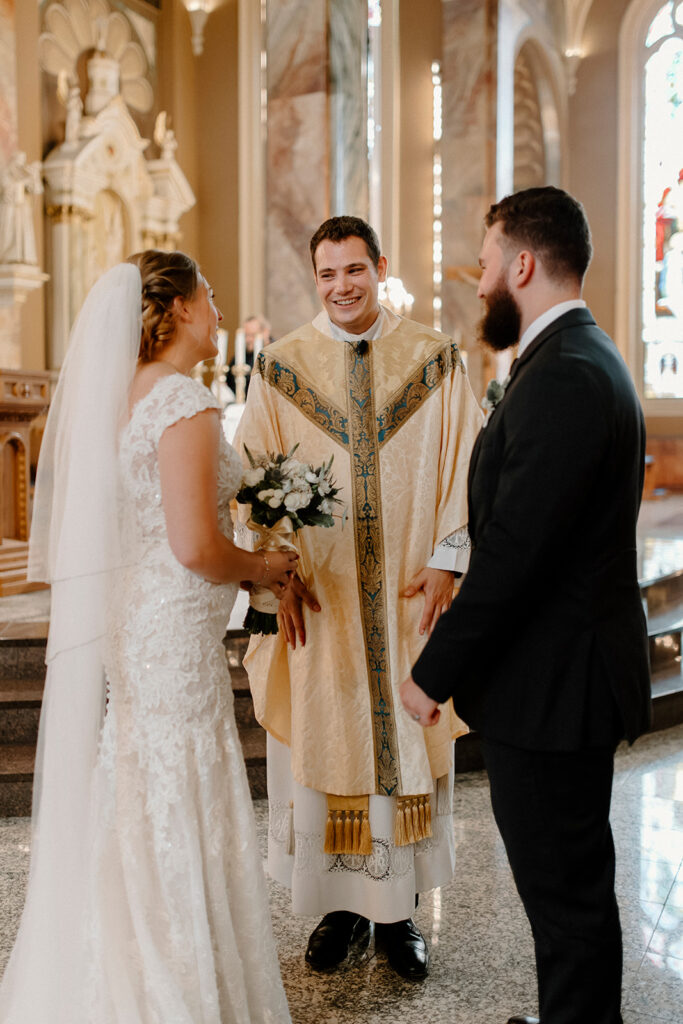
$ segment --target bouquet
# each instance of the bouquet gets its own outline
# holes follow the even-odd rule
[[[255,550],[294,549],[293,535],[304,526],[317,526],[330,527],[334,524],[333,512],[336,505],[344,505],[337,495],[339,491],[331,474],[333,458],[316,469],[294,458],[298,443],[287,455],[268,453],[257,458],[244,446],[250,464],[236,497],[237,502],[251,506],[247,527],[256,534]],[[250,592],[250,606],[244,621],[244,628],[251,634],[273,634],[278,632],[277,615],[278,600],[267,587],[255,585]]]

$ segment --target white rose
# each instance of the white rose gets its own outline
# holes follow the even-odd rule
[[[331,486],[327,480],[324,479],[319,482],[318,492],[323,496],[327,494],[331,491]]]
[[[285,505],[288,510],[292,511],[296,511],[307,506],[312,496],[310,489],[302,490],[292,490],[285,498]]]
[[[251,488],[261,482],[265,476],[265,467],[257,466],[246,471],[244,475],[244,483]]]
[[[268,500],[268,504],[271,508],[275,508],[279,507],[282,503],[284,496],[284,492],[280,489],[272,491],[272,497]]]
[[[305,480],[309,483],[315,483],[318,479],[317,474],[312,471],[308,470],[305,474]]]

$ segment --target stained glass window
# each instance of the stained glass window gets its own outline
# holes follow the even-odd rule
[[[683,3],[671,0],[660,8],[650,24],[646,38],[644,88],[644,112],[642,197],[643,201],[641,307],[644,354],[644,397],[649,398],[683,398]]]

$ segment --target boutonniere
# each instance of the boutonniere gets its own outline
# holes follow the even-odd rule
[[[490,417],[497,406],[503,398],[506,390],[511,378],[509,375],[501,382],[494,378],[488,383],[484,399],[482,401],[482,406],[486,413],[485,421],[483,425],[486,426]]]

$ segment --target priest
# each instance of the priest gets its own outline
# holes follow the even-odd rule
[[[346,959],[353,946],[365,947],[375,923],[377,945],[385,949],[392,967],[405,978],[420,979],[427,975],[429,956],[424,938],[412,920],[418,893],[443,885],[452,877],[455,857],[452,819],[453,739],[467,730],[448,701],[436,728],[425,731],[402,710],[397,690],[454,593],[455,579],[467,569],[470,545],[467,527],[467,473],[471,450],[482,420],[457,344],[440,332],[396,315],[378,302],[379,283],[386,279],[387,265],[372,227],[357,217],[343,216],[326,220],[310,240],[313,269],[323,311],[313,320],[262,351],[255,365],[248,399],[235,444],[244,455],[244,441],[252,453],[287,452],[298,443],[296,458],[317,466],[334,456],[333,469],[346,510],[331,529],[305,528],[297,536],[300,569],[280,603],[278,635],[253,637],[245,660],[258,720],[268,732],[269,870],[274,878],[291,888],[294,913],[324,916],[309,940],[305,958],[313,969],[331,969]]]

